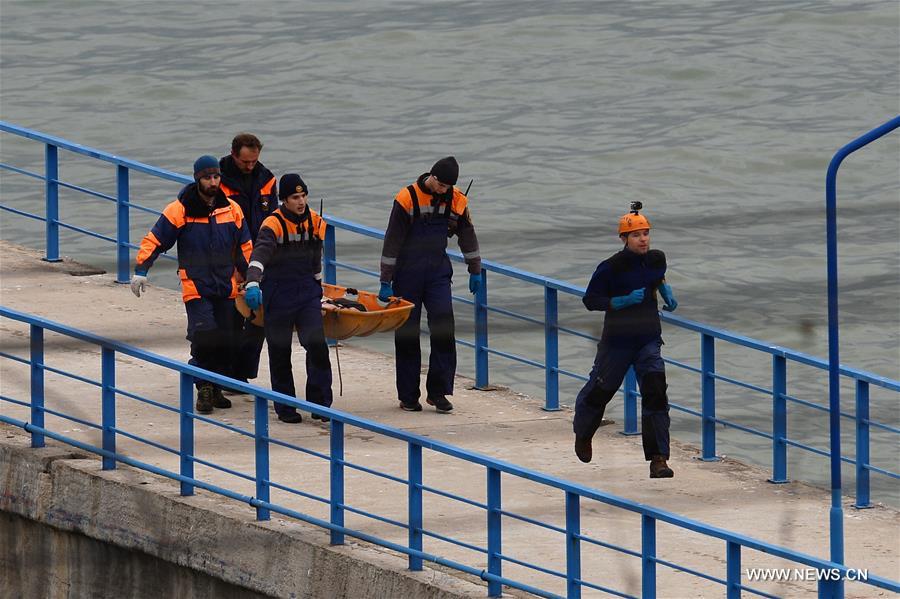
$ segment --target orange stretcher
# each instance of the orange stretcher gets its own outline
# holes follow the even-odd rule
[[[379,332],[388,332],[399,328],[407,319],[413,307],[413,303],[398,297],[391,297],[388,303],[383,305],[377,298],[377,294],[325,283],[323,287],[322,309],[324,330],[327,338],[340,340],[355,336],[366,336]],[[257,326],[263,326],[264,316],[262,307],[252,312],[244,299],[244,291],[241,290],[235,300],[237,309],[242,316]]]

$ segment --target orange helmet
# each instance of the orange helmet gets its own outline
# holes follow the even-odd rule
[[[619,235],[627,234],[633,231],[652,228],[651,227],[649,220],[638,212],[636,209],[620,217],[618,228]]]

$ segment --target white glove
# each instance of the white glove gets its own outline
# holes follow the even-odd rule
[[[144,292],[148,278],[146,275],[134,274],[130,282],[131,289],[135,296],[140,297],[143,290]]]

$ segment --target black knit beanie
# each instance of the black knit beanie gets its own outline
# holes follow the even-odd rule
[[[442,183],[446,185],[455,185],[457,181],[459,172],[459,166],[454,156],[448,156],[437,161],[431,169],[430,174],[436,178]]]
[[[293,173],[289,173],[282,176],[279,183],[278,190],[279,199],[283,200],[292,195],[299,192],[308,193],[308,187],[302,179],[299,174]]]

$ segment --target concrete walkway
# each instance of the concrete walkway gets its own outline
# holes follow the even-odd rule
[[[393,386],[393,358],[352,346],[352,340],[340,349],[344,395],[336,398],[334,408],[436,439],[769,542],[827,558],[829,493],[801,483],[769,485],[765,471],[730,460],[708,463],[697,460],[698,450],[675,441],[671,463],[677,477],[669,480],[649,480],[638,437],[621,437],[618,424],[602,427],[594,442],[595,462],[585,466],[572,454],[571,411],[542,412],[539,401],[505,390],[483,392],[470,389],[472,381],[459,376],[452,415],[439,415],[428,407],[421,414],[399,411]],[[0,242],[0,304],[182,360],[188,359],[183,306],[179,293],[153,286],[140,300],[109,274],[85,274],[91,271],[71,262],[47,264],[37,252]],[[848,566],[869,568],[869,573],[897,579],[900,572],[900,514],[884,507],[856,511],[847,501],[845,508],[845,553]],[[657,556],[725,578],[725,544],[697,534],[659,523]],[[559,570],[565,570],[564,538],[560,534],[504,517],[504,554]],[[400,522],[406,522],[406,486],[348,468],[345,497],[348,504]],[[484,511],[425,493],[425,528],[467,543],[486,545]],[[640,595],[640,559],[583,543],[582,570],[585,580]],[[564,526],[564,495],[533,483],[503,476],[503,509]],[[272,447],[272,480],[310,493],[328,497],[328,467],[326,461],[286,449]],[[345,449],[346,460],[406,478],[406,444],[350,428]],[[117,386],[166,405],[177,406],[178,378],[170,372],[126,357],[117,358]],[[582,509],[583,534],[640,551],[640,519],[632,513],[586,501]],[[424,484],[485,502],[484,469],[426,451]],[[178,420],[172,413],[119,396],[118,427],[170,447],[178,448]],[[197,455],[252,475],[254,456],[252,439],[209,425],[196,425]],[[46,376],[47,406],[99,422],[99,389],[49,372]],[[100,358],[97,348],[53,334],[46,334],[46,364],[99,380]],[[328,426],[308,419],[298,425],[285,424],[270,416],[271,436],[316,452],[328,453]],[[664,597],[723,596],[719,585],[659,566],[657,590]],[[28,366],[3,359],[0,363],[2,395],[28,401]],[[177,472],[177,456],[120,436],[119,451]],[[1,320],[2,351],[28,357],[28,327],[12,320]],[[482,554],[427,537],[424,549],[481,568],[487,567]],[[405,544],[406,530],[348,512],[347,525]],[[217,410],[212,417],[252,431],[253,405],[247,396],[236,396],[231,410]],[[564,581],[506,563],[503,574],[564,594]],[[276,490],[272,500],[326,520],[328,505]],[[253,483],[198,465],[196,476],[253,495]],[[83,425],[48,416],[47,427],[99,445],[99,434]],[[815,591],[815,582],[753,583],[743,583],[788,597]],[[744,550],[741,567],[793,567],[787,562]],[[303,354],[298,345],[294,358],[297,389],[304,389]],[[27,409],[0,401],[2,413],[27,421]],[[847,583],[847,596],[871,596],[875,589]],[[269,388],[265,352],[258,384]],[[252,508],[235,502],[232,509],[246,512]]]

